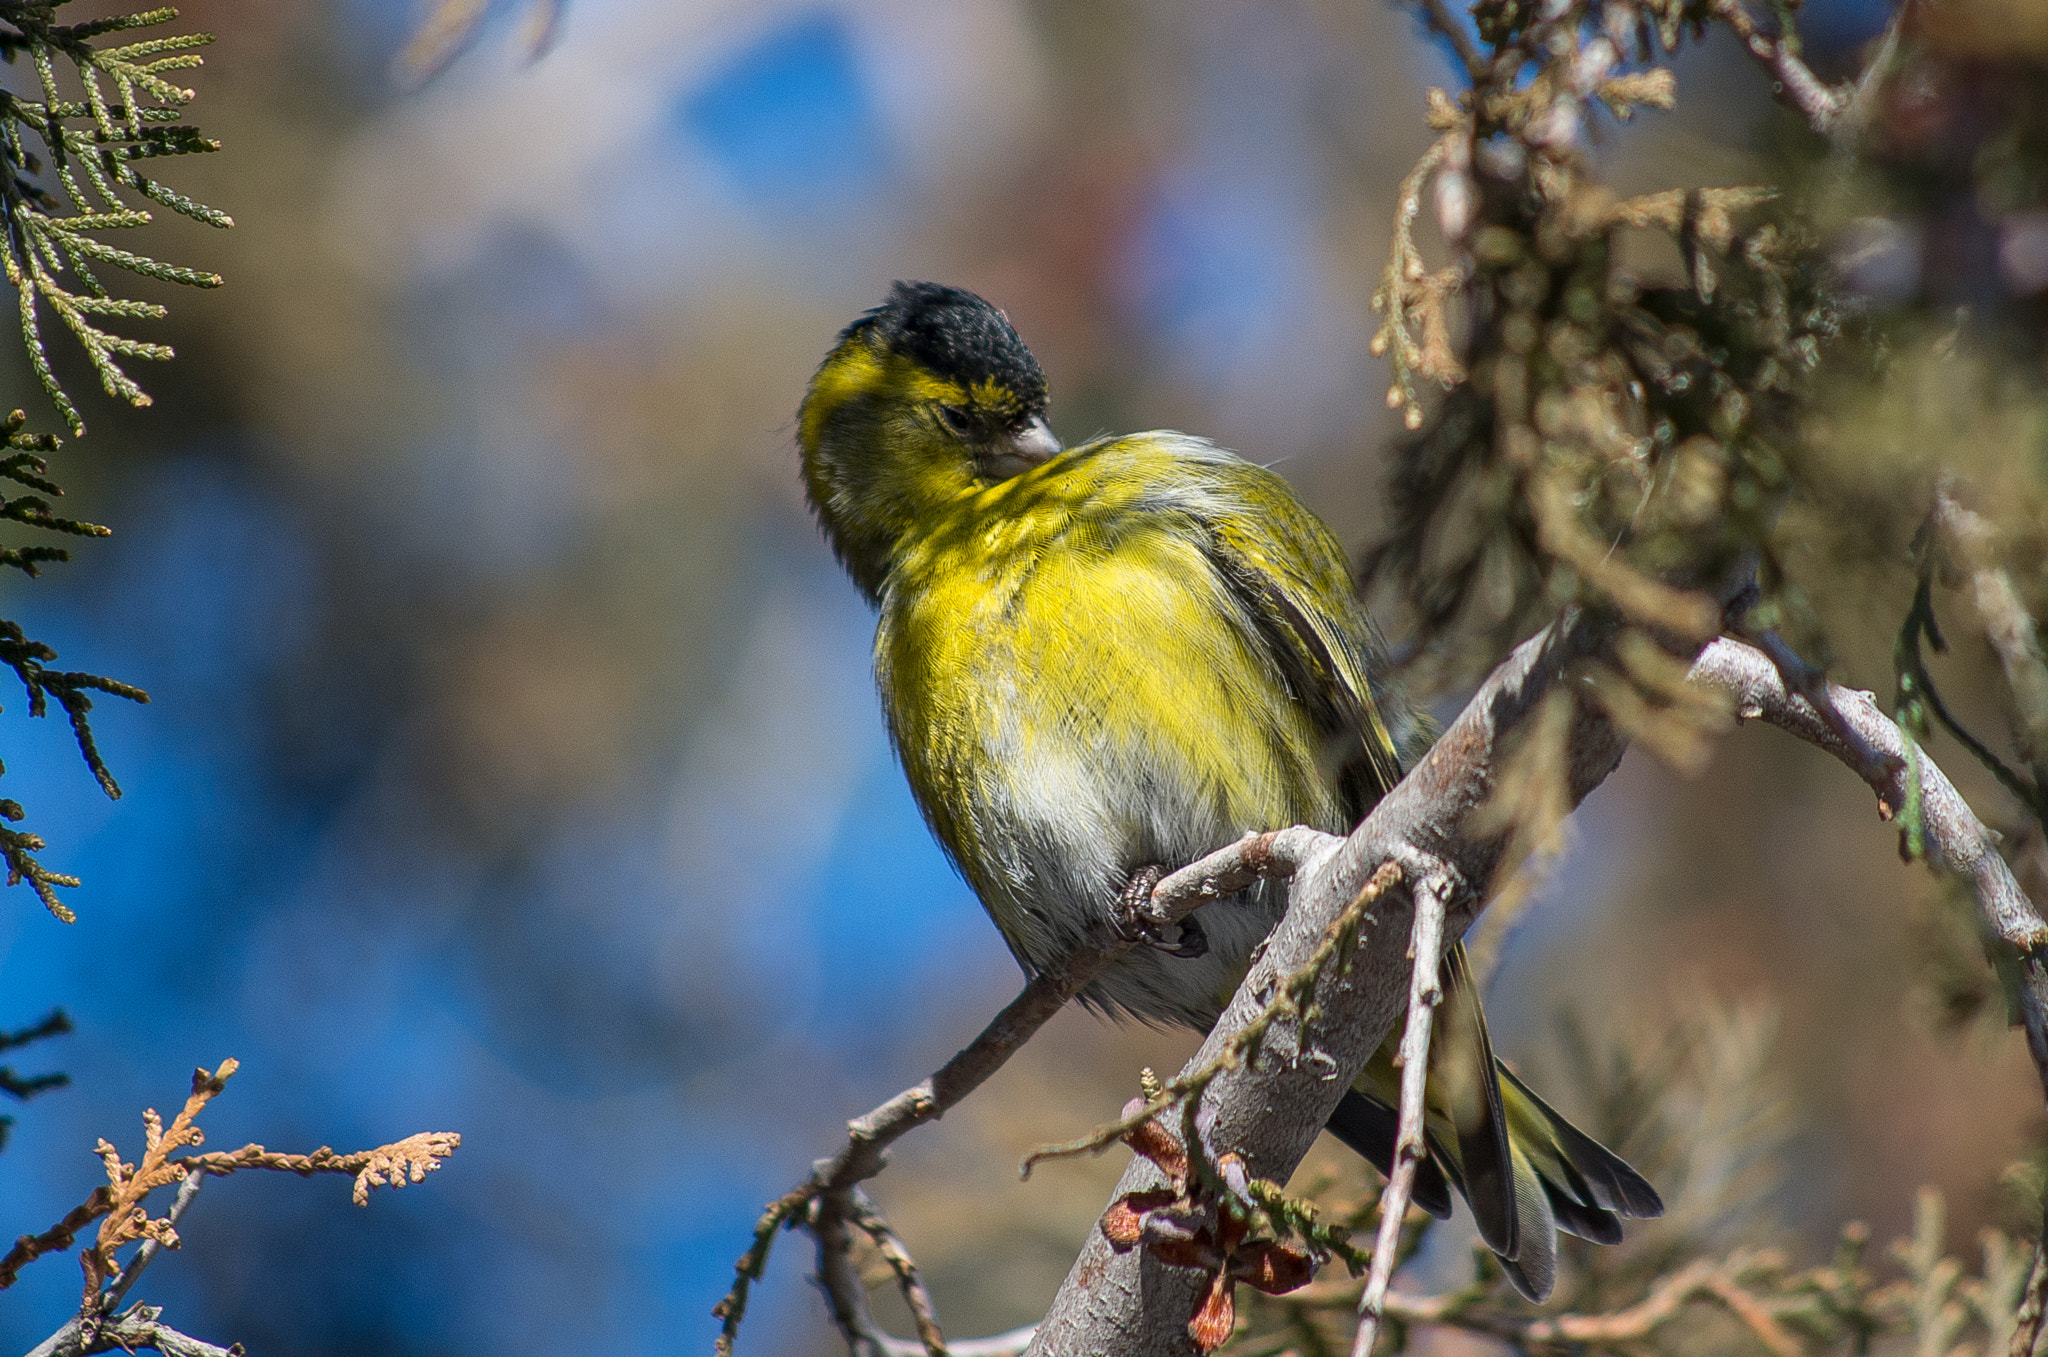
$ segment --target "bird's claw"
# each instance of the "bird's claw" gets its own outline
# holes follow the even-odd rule
[[[1183,918],[1177,925],[1177,936],[1171,943],[1166,940],[1159,925],[1152,921],[1145,912],[1151,893],[1166,873],[1162,865],[1150,864],[1135,870],[1119,898],[1117,924],[1119,932],[1130,941],[1143,943],[1170,956],[1186,959],[1199,958],[1208,952],[1208,942],[1204,930],[1192,916]]]

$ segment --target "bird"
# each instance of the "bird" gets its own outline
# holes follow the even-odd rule
[[[1348,833],[1428,746],[1434,727],[1403,695],[1335,537],[1277,474],[1201,438],[1168,430],[1100,437],[1068,449],[1050,430],[1045,374],[1004,313],[974,292],[931,282],[896,282],[884,301],[845,327],[810,382],[796,420],[805,492],[832,550],[877,615],[873,668],[892,744],[929,829],[984,906],[1027,976],[1048,969],[1122,918],[1132,893],[1250,832],[1303,824]],[[1661,1214],[1657,1191],[1630,1165],[1556,1112],[1495,1057],[1463,943],[1448,949],[1438,1039],[1432,1046],[1417,1204],[1444,1218],[1457,1188],[1514,1286],[1535,1301],[1555,1286],[1558,1229],[1606,1244],[1621,1240],[1621,1220]],[[1208,1031],[1286,906],[1285,884],[1273,882],[1207,905],[1113,960],[1078,997],[1113,1016]],[[1399,1084],[1392,1033],[1332,1114],[1327,1129],[1385,1173],[1393,1163]]]

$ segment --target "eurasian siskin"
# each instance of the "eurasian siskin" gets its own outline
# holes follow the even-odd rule
[[[930,283],[898,283],[885,303],[848,326],[814,377],[799,414],[805,485],[834,550],[879,614],[874,664],[891,736],[923,814],[1028,973],[1052,965],[1113,916],[1130,883],[1188,863],[1253,831],[1299,824],[1346,833],[1427,745],[1431,730],[1382,671],[1381,649],[1333,536],[1276,475],[1196,437],[1161,431],[1106,438],[1063,451],[1046,422],[1047,392],[1041,368],[1002,313],[974,294]],[[1461,945],[1452,949],[1428,1084],[1430,1157],[1418,1179],[1418,1202],[1443,1215],[1457,1185],[1514,1283],[1534,1300],[1553,1289],[1557,1227],[1603,1243],[1621,1238],[1619,1218],[1660,1214],[1658,1194],[1631,1167],[1563,1119],[1495,1060]],[[1207,1031],[1237,988],[1254,949],[1284,911],[1285,888],[1268,884],[1198,910],[1175,937],[1129,951],[1082,994],[1099,1009]],[[1334,1113],[1329,1129],[1384,1170],[1391,1160],[1398,1086],[1392,1035]]]

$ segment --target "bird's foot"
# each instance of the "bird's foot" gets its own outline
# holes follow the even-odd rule
[[[1192,916],[1185,917],[1175,926],[1178,935],[1171,941],[1167,940],[1161,927],[1147,916],[1145,909],[1153,890],[1166,874],[1166,868],[1157,864],[1151,864],[1136,869],[1119,897],[1117,912],[1117,926],[1122,935],[1134,942],[1141,942],[1170,956],[1187,959],[1197,958],[1207,954],[1208,944],[1204,930]]]

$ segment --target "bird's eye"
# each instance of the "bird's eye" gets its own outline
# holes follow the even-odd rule
[[[971,423],[967,411],[961,407],[952,405],[939,405],[938,410],[939,417],[956,436],[965,437],[971,432]]]

